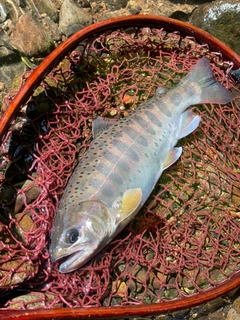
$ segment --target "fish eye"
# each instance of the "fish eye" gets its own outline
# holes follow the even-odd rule
[[[78,240],[79,236],[79,231],[76,229],[71,229],[67,231],[66,236],[66,242],[69,243],[73,244],[74,243]]]

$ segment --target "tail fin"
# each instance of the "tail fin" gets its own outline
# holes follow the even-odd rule
[[[197,63],[189,73],[184,79],[198,84],[202,90],[201,94],[200,103],[216,103],[223,104],[227,103],[231,101],[233,97],[230,91],[225,88],[225,87],[215,80],[214,75],[212,71],[211,66],[207,58],[204,57],[197,62]]]

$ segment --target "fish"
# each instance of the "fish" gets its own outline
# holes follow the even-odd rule
[[[186,76],[182,78],[176,86],[165,92],[162,88],[158,88],[152,98],[142,103],[127,116],[117,121],[108,120],[98,117],[92,122],[93,139],[89,147],[77,165],[66,186],[58,208],[51,232],[51,241],[49,249],[51,262],[60,261],[59,272],[67,273],[77,270],[98,254],[135,217],[150,195],[164,170],[165,170],[178,160],[182,153],[182,146],[176,147],[178,140],[192,133],[198,126],[201,119],[200,115],[195,115],[189,107],[196,104],[207,103],[225,104],[231,101],[233,97],[230,91],[217,81],[216,81],[207,57],[203,57],[197,62]]]

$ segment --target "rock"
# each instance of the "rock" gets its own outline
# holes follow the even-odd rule
[[[126,7],[128,2],[128,0],[89,0],[89,1],[94,12],[98,12],[103,10],[104,9],[108,11],[114,11],[122,9]]]
[[[146,268],[142,266],[138,265],[135,265],[131,271],[131,276],[129,281],[128,282],[128,287],[130,291],[134,294],[144,292],[144,285],[149,283],[149,273],[148,273]]]
[[[192,1],[176,1],[172,0],[170,1],[167,0],[163,1],[155,1],[143,2],[142,9],[143,9],[141,13],[153,14],[170,17],[170,16],[175,15],[176,18],[182,20],[181,18],[182,16],[185,21],[186,18],[197,6],[196,2]],[[178,15],[173,13],[178,12]]]
[[[23,282],[33,276],[34,272],[34,267],[31,263],[30,260],[23,261],[23,257],[18,256],[20,257],[16,257],[10,261],[5,262],[0,264],[0,287],[9,287]],[[1,261],[4,257],[3,254],[2,256],[1,254]],[[7,255],[5,259],[8,259]]]
[[[10,38],[10,44],[18,50],[26,55],[31,57],[33,56],[35,57],[48,54],[53,49],[53,44],[51,38],[48,34],[43,28],[41,24],[34,19],[30,14],[26,13],[21,16],[17,22],[13,31]]]
[[[240,32],[239,34],[240,26],[240,1],[231,0],[225,1],[221,0],[217,0],[210,3],[199,6],[193,13],[189,21],[194,25],[208,32],[231,47],[235,51],[240,55]]]
[[[0,103],[1,105],[1,101],[3,100],[5,93],[6,95],[6,90],[4,82],[0,81]],[[4,103],[2,103],[2,107],[0,107],[0,118],[2,113],[2,112],[4,108],[5,107]],[[0,77],[2,80],[1,76]],[[2,108],[3,106],[3,109]]]
[[[11,248],[13,248],[16,244],[16,242],[6,229],[4,225],[0,221],[0,250],[1,252],[0,259],[4,259],[4,254],[2,253],[6,252],[6,247]]]
[[[56,41],[60,41],[61,39],[61,34],[58,27],[58,24],[54,22],[47,16],[42,19],[42,22],[45,28],[46,32],[51,36],[52,40]]]
[[[57,22],[58,22],[59,16],[59,14],[56,8],[51,0],[36,0],[34,1],[27,1],[29,7],[31,7],[32,11],[38,13],[39,15],[46,14],[52,21]]]
[[[68,37],[74,33],[78,31],[84,27],[91,24],[92,22],[92,17],[88,9],[84,9],[79,7],[73,0],[64,0],[61,7],[60,12],[59,28],[60,32],[64,34]]]
[[[25,12],[17,2],[19,1],[17,1],[1,0],[0,7],[0,23],[7,22],[5,21],[9,20],[13,23],[16,23],[21,15],[25,13]]]
[[[31,180],[26,180],[26,181],[23,186],[20,193],[17,196],[15,206],[15,210],[14,208],[15,213],[19,212],[22,208],[26,200],[27,205],[37,198],[41,191],[39,186],[38,186]]]
[[[125,282],[123,282],[119,280],[117,282],[113,282],[114,293],[117,293],[118,296],[122,298],[125,298],[127,295],[128,288]]]
[[[233,305],[234,308],[238,315],[240,316],[240,296],[239,292],[240,294],[240,290],[238,293],[238,297],[234,300]]]
[[[231,308],[228,313],[226,319],[227,320],[240,320],[240,315],[237,313],[235,309]]]
[[[0,259],[0,288],[4,288],[19,284],[27,280],[33,276],[36,270],[30,259],[26,258],[24,253],[20,254],[17,253],[17,247],[18,245],[15,239],[19,238],[18,230],[13,227],[11,233],[7,230],[5,225],[0,222],[0,252],[1,250]],[[24,231],[28,231],[32,229],[29,222],[28,216],[27,220],[25,215],[19,218],[19,225]],[[12,233],[14,236],[13,238]]]
[[[16,216],[16,218],[18,222],[16,225],[16,231],[20,237],[23,243],[27,243],[26,236],[27,235],[26,233],[31,231],[36,230],[36,226],[35,226],[31,217],[31,212],[25,211],[27,212],[19,213]]]
[[[115,11],[111,12],[113,11],[108,11],[106,10],[99,13],[94,16],[98,18],[94,21],[99,21],[101,20],[113,18],[121,16],[126,16],[130,14],[129,10],[125,8]]]
[[[4,84],[7,90],[8,89],[9,89],[13,79],[19,74],[21,74],[25,72],[27,68],[21,60],[21,59],[18,53],[14,51],[9,47],[7,47],[3,44],[0,48],[0,57],[4,57],[1,62],[0,74],[0,78],[1,80]],[[9,37],[8,40],[9,42]]]
[[[127,8],[131,14],[137,14],[141,13],[142,9],[142,8],[136,1],[132,0],[130,0],[127,5]]]
[[[58,308],[63,307],[62,303],[56,303],[52,305],[52,304],[56,298],[55,295],[51,294],[43,293],[34,292],[24,295],[22,295],[12,299],[8,304],[8,308],[13,309],[21,309],[25,306],[25,309],[33,309],[40,308],[53,307]]]
[[[2,2],[1,4],[0,2],[0,23],[2,23],[7,20],[8,14],[9,16],[10,11],[6,4],[7,3]]]
[[[160,15],[163,16],[172,16],[173,12],[178,12],[176,18],[186,21],[194,9],[198,6],[194,3],[189,3],[188,4],[186,0],[184,3],[176,1],[167,1],[169,0],[161,1],[141,1],[137,0],[121,1],[113,1],[107,0],[103,1],[99,0],[90,0],[92,10],[94,14],[94,21],[97,21],[105,19],[110,18],[132,14],[139,14],[139,13]]]
[[[233,203],[237,205],[238,206],[240,206],[240,182],[236,181],[234,187],[233,185],[232,199]]]

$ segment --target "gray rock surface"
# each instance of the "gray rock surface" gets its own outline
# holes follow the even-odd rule
[[[1,64],[0,71],[0,82],[2,83],[1,90],[0,90],[3,95],[4,89],[10,88],[10,86],[13,80],[17,75],[21,74],[27,70],[27,66],[22,63],[20,55],[16,52],[17,51],[12,50],[11,46],[6,47],[4,43],[3,42],[2,46],[0,42],[0,66]]]
[[[216,0],[216,1],[206,4],[199,6],[193,13],[190,18],[190,22],[194,25],[208,32],[226,44],[239,54],[240,54],[240,0],[226,0],[228,1],[220,0]]]
[[[88,13],[89,9],[84,9],[77,5],[77,3],[72,0],[64,0],[62,3],[60,11],[59,20],[59,29],[61,33],[66,35],[67,37],[71,35],[86,26],[91,24],[93,22],[92,17],[92,16],[89,12]]]
[[[50,36],[44,29],[41,24],[37,21],[28,13],[24,13],[20,17],[16,23],[15,28],[14,28],[10,37],[10,44],[18,50],[28,56],[39,56],[42,54],[44,55],[50,53],[53,48],[53,43]]]

